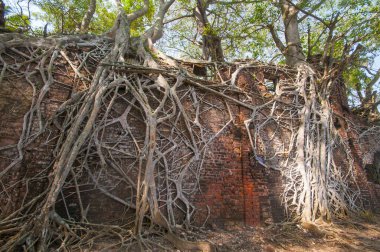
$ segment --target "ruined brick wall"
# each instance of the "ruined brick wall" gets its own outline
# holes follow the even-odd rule
[[[380,213],[380,184],[372,183],[374,182],[370,182],[368,183],[374,200],[372,203],[372,208],[373,212],[378,213]]]
[[[27,97],[31,97],[32,90],[24,87],[22,83],[16,81],[12,83],[3,83],[0,87],[0,138],[0,145],[1,147],[9,145],[17,146],[18,138],[20,136],[23,122],[23,114],[28,111],[30,104],[29,100],[25,99],[25,95],[17,95],[22,89]],[[18,151],[14,148],[9,149],[2,149],[0,157],[0,172],[6,168],[9,162],[7,157],[12,157]],[[3,195],[0,199],[0,213],[8,213],[16,207],[16,202],[7,202]],[[15,171],[6,176],[5,180],[12,181],[17,181],[20,175],[18,171]],[[12,191],[14,197],[18,198],[22,197],[18,188]]]
[[[285,217],[284,210],[281,204],[282,183],[281,174],[278,172],[264,167],[254,160],[253,154],[244,120],[250,118],[250,112],[241,107],[235,107],[232,109],[235,116],[234,125],[225,131],[222,136],[215,140],[208,152],[210,157],[206,160],[205,168],[202,175],[200,184],[201,190],[195,197],[194,202],[200,210],[197,216],[198,220],[206,220],[219,226],[226,227],[242,224],[249,225],[261,225],[265,223],[270,223],[282,221]],[[258,70],[253,78],[252,71],[242,71],[238,77],[236,83],[243,91],[257,95],[257,99],[251,102],[252,105],[259,105],[265,102],[260,92],[265,91],[263,87],[264,75],[263,71]],[[224,78],[229,79],[229,73]],[[237,96],[236,98],[244,98]]]
[[[380,188],[379,173],[378,173],[380,166],[380,146],[379,142],[380,140],[380,136],[376,133],[374,134],[370,132],[364,132],[359,141],[359,147],[362,154],[362,162],[363,172],[366,178],[368,191],[368,198],[370,202],[369,205],[374,212],[380,213]]]
[[[19,208],[20,204],[25,201],[38,195],[45,190],[46,182],[46,175],[49,174],[49,167],[53,156],[52,151],[54,147],[54,141],[50,142],[45,141],[47,135],[53,135],[57,133],[54,129],[44,133],[32,143],[20,152],[18,150],[18,145],[24,122],[31,105],[33,98],[33,88],[20,76],[14,75],[12,79],[3,79],[0,88],[0,172],[4,172],[16,157],[23,157],[21,161],[6,173],[1,176],[0,180],[3,185],[0,191],[0,214],[6,215]],[[70,90],[59,85],[54,85],[50,90],[46,100],[41,103],[41,111],[49,115],[53,114],[56,110],[59,104],[67,100],[70,94]],[[31,78],[31,81],[38,83],[43,81],[37,78]],[[22,178],[34,178],[32,179],[27,179],[21,182]]]
[[[348,150],[354,159],[355,174],[357,186],[360,188],[361,198],[364,208],[377,212],[379,212],[380,207],[379,186],[373,183],[368,180],[368,175],[364,168],[368,164],[372,164],[376,152],[380,150],[379,142],[380,138],[372,136],[366,137],[361,137],[360,127],[366,126],[365,122],[350,112],[347,98],[345,85],[342,80],[337,82],[332,91],[332,95],[330,99],[334,114],[334,124],[339,134],[348,144],[348,149],[341,148],[336,151],[335,155],[337,164],[338,162],[345,163],[346,161],[342,154]]]
[[[235,225],[260,225],[284,220],[285,216],[281,203],[282,181],[280,172],[261,166],[252,156],[252,151],[244,121],[250,117],[250,112],[241,106],[231,105],[233,121],[219,136],[215,138],[206,151],[199,182],[200,190],[190,198],[196,208],[195,221],[198,225],[210,225],[214,224],[221,227],[227,227]],[[4,170],[10,161],[9,157],[17,152],[15,147],[8,149],[1,149],[1,147],[10,144],[17,145],[22,126],[24,113],[28,111],[33,93],[23,79],[3,82],[0,91],[0,113],[2,126],[0,132],[0,171]],[[368,183],[362,162],[363,151],[356,134],[343,119],[352,116],[347,109],[343,89],[336,91],[332,101],[336,115],[337,127],[342,137],[350,142],[350,148],[355,158],[358,181],[365,199],[371,207],[380,209],[380,186]],[[101,223],[114,223],[127,222],[133,211],[111,199],[93,184],[92,180],[87,177],[83,177],[78,181],[81,192],[80,196],[89,221]],[[35,176],[42,171],[44,175],[49,174],[52,168],[53,152],[56,140],[54,136],[55,132],[53,126],[42,136],[25,150],[25,158],[6,179],[10,184],[14,184],[22,178]],[[56,79],[60,81],[53,84],[43,105],[43,109],[47,116],[51,116],[65,100],[69,98],[73,89],[77,89],[74,74],[67,69],[57,67]],[[264,71],[259,69],[255,73],[242,71],[237,78],[237,85],[244,91],[253,95],[256,99],[250,101],[252,105],[259,105],[267,102],[262,92],[267,92],[264,81],[271,78]],[[17,185],[13,187],[12,200],[0,206],[2,213],[9,212],[24,200],[27,189],[30,197],[37,195],[44,190],[47,181],[42,179],[30,181],[30,185]],[[64,187],[63,193],[65,200],[61,197],[57,203],[57,210],[60,215],[76,219],[80,217],[77,194],[74,187]],[[211,109],[202,116],[203,124],[216,133],[220,128],[220,124],[226,121],[227,112]],[[131,118],[129,122],[135,135],[140,135],[143,142],[145,131],[144,124],[137,118]],[[114,186],[112,191],[121,198],[130,196],[129,190],[120,186]],[[103,176],[99,172],[98,177],[106,185],[113,186],[115,180],[110,176]],[[117,128],[111,129],[105,135],[111,138],[119,134]],[[244,94],[236,94],[235,98],[241,100],[245,99]],[[216,98],[208,97],[209,100],[218,103]],[[286,137],[277,141],[286,141]],[[116,177],[117,173],[110,173]],[[136,175],[130,174],[132,178]]]
[[[239,106],[233,105],[231,109],[235,121],[219,135],[211,144],[206,153],[200,181],[200,191],[192,197],[193,203],[198,209],[195,215],[196,224],[203,224],[207,219],[207,225],[215,224],[222,227],[238,224],[257,225],[284,220],[284,212],[280,203],[281,185],[281,177],[279,173],[263,167],[252,159],[252,152],[244,122],[250,115],[247,110]],[[30,185],[22,185],[14,187],[12,201],[7,201],[14,206],[3,205],[1,211],[5,213],[13,210],[24,200],[25,196],[32,197],[37,195],[45,189],[47,181],[43,177],[50,173],[52,168],[53,152],[56,143],[54,125],[47,132],[25,149],[24,159],[20,164],[13,168],[12,176],[6,178],[10,184],[16,183],[23,177],[34,177],[41,172],[41,180],[30,181]],[[33,92],[21,77],[16,81],[9,81],[3,82],[0,92],[2,123],[0,134],[0,146],[11,144],[17,145],[21,132],[24,114],[29,110]],[[82,203],[88,220],[100,223],[119,223],[124,220],[127,222],[133,211],[106,196],[97,188],[88,177],[82,177],[78,181]],[[43,104],[43,112],[48,118],[54,114],[60,105],[70,97],[73,89],[78,89],[73,72],[69,69],[58,67],[54,77],[60,81],[53,83]],[[73,186],[65,186],[62,193],[66,197],[60,197],[55,208],[60,215],[74,219],[79,219],[80,211],[78,204],[78,196]],[[260,96],[258,87],[251,75],[242,73],[238,79],[238,85],[247,92],[256,92],[258,99],[252,102],[255,106],[265,101]],[[216,131],[220,129],[221,113],[211,110],[203,118],[205,124]],[[0,171],[4,170],[10,162],[9,157],[14,156],[17,152],[14,147],[9,150],[1,150],[1,164]],[[143,139],[145,130],[143,124],[137,120],[131,119],[132,130]],[[128,188],[115,187],[112,191],[121,198],[129,196]],[[104,183],[112,185],[115,181],[110,177],[103,177],[97,174]],[[117,129],[111,130],[106,134],[110,137],[118,134]],[[237,95],[236,99],[244,99],[243,95]],[[72,180],[69,174],[68,180]]]
[[[205,166],[201,175],[200,190],[194,197],[195,204],[199,210],[197,214],[196,218],[200,223],[208,218],[209,222],[222,227],[227,227],[241,224],[252,225],[258,225],[275,221],[280,221],[284,219],[283,207],[279,204],[281,189],[281,178],[280,174],[272,172],[252,160],[252,150],[250,145],[245,127],[242,122],[237,120],[236,124],[225,132],[222,136],[215,140],[207,152],[207,158],[205,161]]]

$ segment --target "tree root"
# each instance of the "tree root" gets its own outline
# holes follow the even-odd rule
[[[155,62],[144,49],[144,41],[138,43],[140,55],[133,59],[138,65],[128,63],[126,58],[131,47],[126,16],[118,18],[120,27],[114,41],[100,37],[86,36],[69,36],[61,38],[35,39],[26,39],[17,35],[10,37],[1,37],[0,60],[2,66],[0,84],[16,79],[26,80],[33,93],[30,110],[24,115],[22,132],[17,146],[1,147],[0,151],[13,151],[14,158],[0,173],[2,187],[0,197],[6,199],[5,205],[10,205],[13,192],[21,190],[24,194],[23,199],[9,211],[1,210],[0,231],[2,251],[22,249],[31,250],[79,248],[83,245],[89,246],[100,238],[116,237],[121,248],[127,248],[136,241],[142,249],[151,248],[146,236],[160,234],[180,249],[189,250],[214,251],[213,245],[203,242],[189,242],[181,239],[173,233],[180,227],[189,229],[194,228],[193,219],[195,208],[190,199],[199,188],[200,175],[208,146],[236,120],[230,107],[242,107],[253,114],[246,124],[256,160],[262,155],[277,162],[285,178],[284,201],[288,209],[311,221],[320,215],[327,216],[356,206],[347,182],[353,179],[350,165],[347,172],[335,166],[332,152],[336,135],[332,128],[331,115],[326,96],[322,99],[317,97],[314,76],[308,69],[300,69],[296,82],[288,81],[279,84],[279,95],[259,105],[252,105],[255,98],[235,85],[235,81],[213,82],[195,78],[180,67],[173,70],[173,63]],[[114,226],[97,224],[88,222],[87,213],[90,205],[85,205],[81,198],[89,184],[132,213],[127,224]],[[53,163],[29,176],[22,165],[27,150],[48,145],[54,145],[50,154]],[[48,97],[55,85],[68,85],[73,92],[68,100],[62,101],[53,115],[49,115],[45,107],[48,102]],[[71,218],[66,201],[75,194],[80,210],[79,219]],[[269,149],[271,141],[280,139],[283,144],[281,149]],[[61,200],[67,216],[60,217],[56,206]],[[284,140],[279,137],[284,132],[291,132],[289,139]],[[214,116],[215,125],[209,125],[210,115]],[[6,181],[16,174],[22,174],[15,180]],[[29,187],[38,188],[35,193],[30,191]],[[238,94],[244,94],[245,99],[240,99]],[[276,167],[268,162],[267,167]]]

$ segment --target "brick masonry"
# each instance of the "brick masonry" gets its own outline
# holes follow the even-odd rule
[[[196,208],[195,221],[198,225],[215,225],[226,228],[236,225],[260,225],[282,221],[285,217],[284,210],[281,204],[282,182],[280,172],[265,168],[252,159],[252,151],[244,124],[244,120],[250,116],[247,110],[238,106],[231,106],[234,118],[234,122],[220,136],[215,139],[207,150],[200,178],[200,191],[193,195],[191,199]],[[3,82],[0,92],[1,129],[0,134],[0,147],[9,144],[17,144],[21,131],[24,113],[28,110],[32,94],[23,80]],[[130,210],[115,203],[92,185],[88,178],[83,178],[82,185],[80,189],[84,191],[81,196],[85,208],[88,207],[87,218],[91,221],[102,223],[119,222],[120,218],[127,220],[130,214]],[[355,166],[357,171],[359,184],[366,199],[369,207],[379,206],[380,186],[368,183],[360,159],[362,153],[356,136],[341,118],[352,115],[345,109],[341,91],[332,99],[335,112],[342,117],[337,119],[343,127],[339,130],[343,138],[351,141],[350,148],[355,158]],[[15,167],[14,171],[6,178],[11,185],[23,177],[34,175],[42,171],[45,175],[50,172],[54,141],[48,142],[38,140],[26,149],[24,161]],[[33,187],[22,185],[13,186],[13,193],[11,201],[1,193],[1,214],[12,212],[23,201],[26,196],[31,197],[43,191],[47,181],[31,181]],[[60,81],[69,85],[54,83],[48,94],[48,98],[44,104],[44,110],[47,116],[51,116],[62,102],[69,98],[73,88],[73,73],[66,74]],[[266,99],[261,96],[261,92],[266,91],[262,83],[265,76],[260,70],[254,79],[250,73],[243,71],[238,77],[237,83],[244,91],[255,94],[259,98],[251,102],[255,105],[264,103]],[[79,216],[77,201],[77,197],[73,188],[65,188],[66,202],[61,198],[57,204],[57,211],[64,216],[68,215],[75,219]],[[0,171],[4,169],[9,163],[9,157],[15,155],[15,149],[1,150]],[[208,117],[207,122],[210,128],[217,128],[220,119],[217,115]],[[126,188],[114,188],[119,195],[126,196]],[[135,128],[143,131],[136,120]],[[236,95],[236,99],[243,99],[243,96]],[[47,133],[54,134],[54,129]]]
[[[358,126],[366,126],[362,121],[349,111],[348,106],[347,92],[343,80],[337,83],[332,91],[332,95],[330,99],[335,118],[335,122],[334,123],[337,130],[342,139],[348,143],[348,149],[354,160],[356,183],[360,190],[362,203],[365,209],[370,209],[370,210],[378,213],[380,208],[379,185],[369,181],[366,172],[364,168],[367,162],[371,163],[375,154],[380,148],[378,142],[372,140],[362,143],[359,134],[356,128]],[[345,163],[346,161],[343,154],[347,150],[341,148],[336,151],[336,163]],[[356,124],[352,126],[351,121]],[[371,161],[365,161],[369,159]]]
[[[243,121],[247,119],[251,116],[245,108],[237,107],[234,111],[235,117],[234,124],[223,136],[216,139],[209,150],[209,155],[205,164],[205,168],[201,177],[201,190],[198,194],[194,196],[194,201],[199,210],[197,220],[203,220],[208,219],[208,222],[223,227],[227,228],[231,226],[244,224],[253,226],[276,222],[284,220],[285,216],[280,197],[282,190],[281,176],[278,172],[265,168],[253,160],[252,155],[252,149],[250,145],[249,138]],[[246,92],[260,94],[260,84],[255,83],[249,72],[242,72],[237,79],[237,85]],[[266,102],[262,98],[251,102],[254,106]],[[209,212],[210,216],[206,217]]]

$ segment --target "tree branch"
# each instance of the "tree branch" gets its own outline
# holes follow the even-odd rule
[[[367,85],[371,86],[374,86],[376,83],[380,78],[380,67],[375,74],[373,78],[369,84]]]
[[[308,16],[310,16],[319,21],[326,26],[329,27],[329,25],[326,21],[321,18],[317,16],[312,13],[313,10],[307,11],[302,8],[300,8],[300,7],[289,0],[284,0],[288,3],[293,6],[298,10]],[[302,17],[301,20],[302,21],[305,17]],[[300,21],[298,18],[298,22],[300,23]],[[324,0],[320,1],[323,2],[323,1]],[[318,5],[317,7],[319,7]]]
[[[194,17],[194,14],[190,14],[181,16],[165,21],[164,24],[165,25],[167,24],[175,21],[178,20],[189,17]]]
[[[316,4],[309,10],[308,9],[308,13],[311,13],[315,11],[321,7],[321,5],[325,3],[327,1],[325,0],[321,0],[320,2]],[[299,21],[297,22],[301,23],[305,18],[309,16],[308,14],[304,14],[304,16],[303,16],[297,20]]]
[[[164,23],[163,21],[166,14],[170,7],[174,2],[176,0],[169,0],[166,2],[162,0],[161,0],[155,23],[144,33],[143,37],[146,39],[150,39],[150,43],[154,44],[156,42],[163,37],[163,29]]]
[[[131,22],[141,17],[146,14],[149,8],[149,0],[144,0],[144,3],[142,7],[138,10],[133,13],[127,15],[128,22],[129,21]]]
[[[271,24],[266,27],[268,28],[275,43],[279,50],[283,53],[286,49],[285,45],[282,42],[279,38],[277,33],[274,29],[274,28],[273,24]]]

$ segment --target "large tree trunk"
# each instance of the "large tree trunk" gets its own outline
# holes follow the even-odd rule
[[[286,64],[290,66],[295,66],[305,62],[305,57],[302,51],[302,46],[301,46],[297,15],[298,11],[296,7],[292,5],[286,0],[281,0],[280,5],[281,3],[281,8],[285,30],[286,48],[284,53],[286,60]]]
[[[221,44],[221,38],[217,35],[211,30],[210,25],[207,18],[206,10],[210,2],[211,1],[207,1],[203,2],[202,0],[197,0],[197,6],[193,11],[195,16],[198,28],[198,32],[202,35],[202,55],[203,59],[207,60],[216,61],[224,61],[223,50]]]
[[[3,1],[1,0],[0,1],[0,29],[3,29],[5,26],[5,5]]]
[[[88,32],[90,23],[93,16],[95,12],[96,8],[96,0],[90,0],[90,3],[88,9],[83,18],[82,21],[80,29],[81,34],[82,33],[86,33]]]

